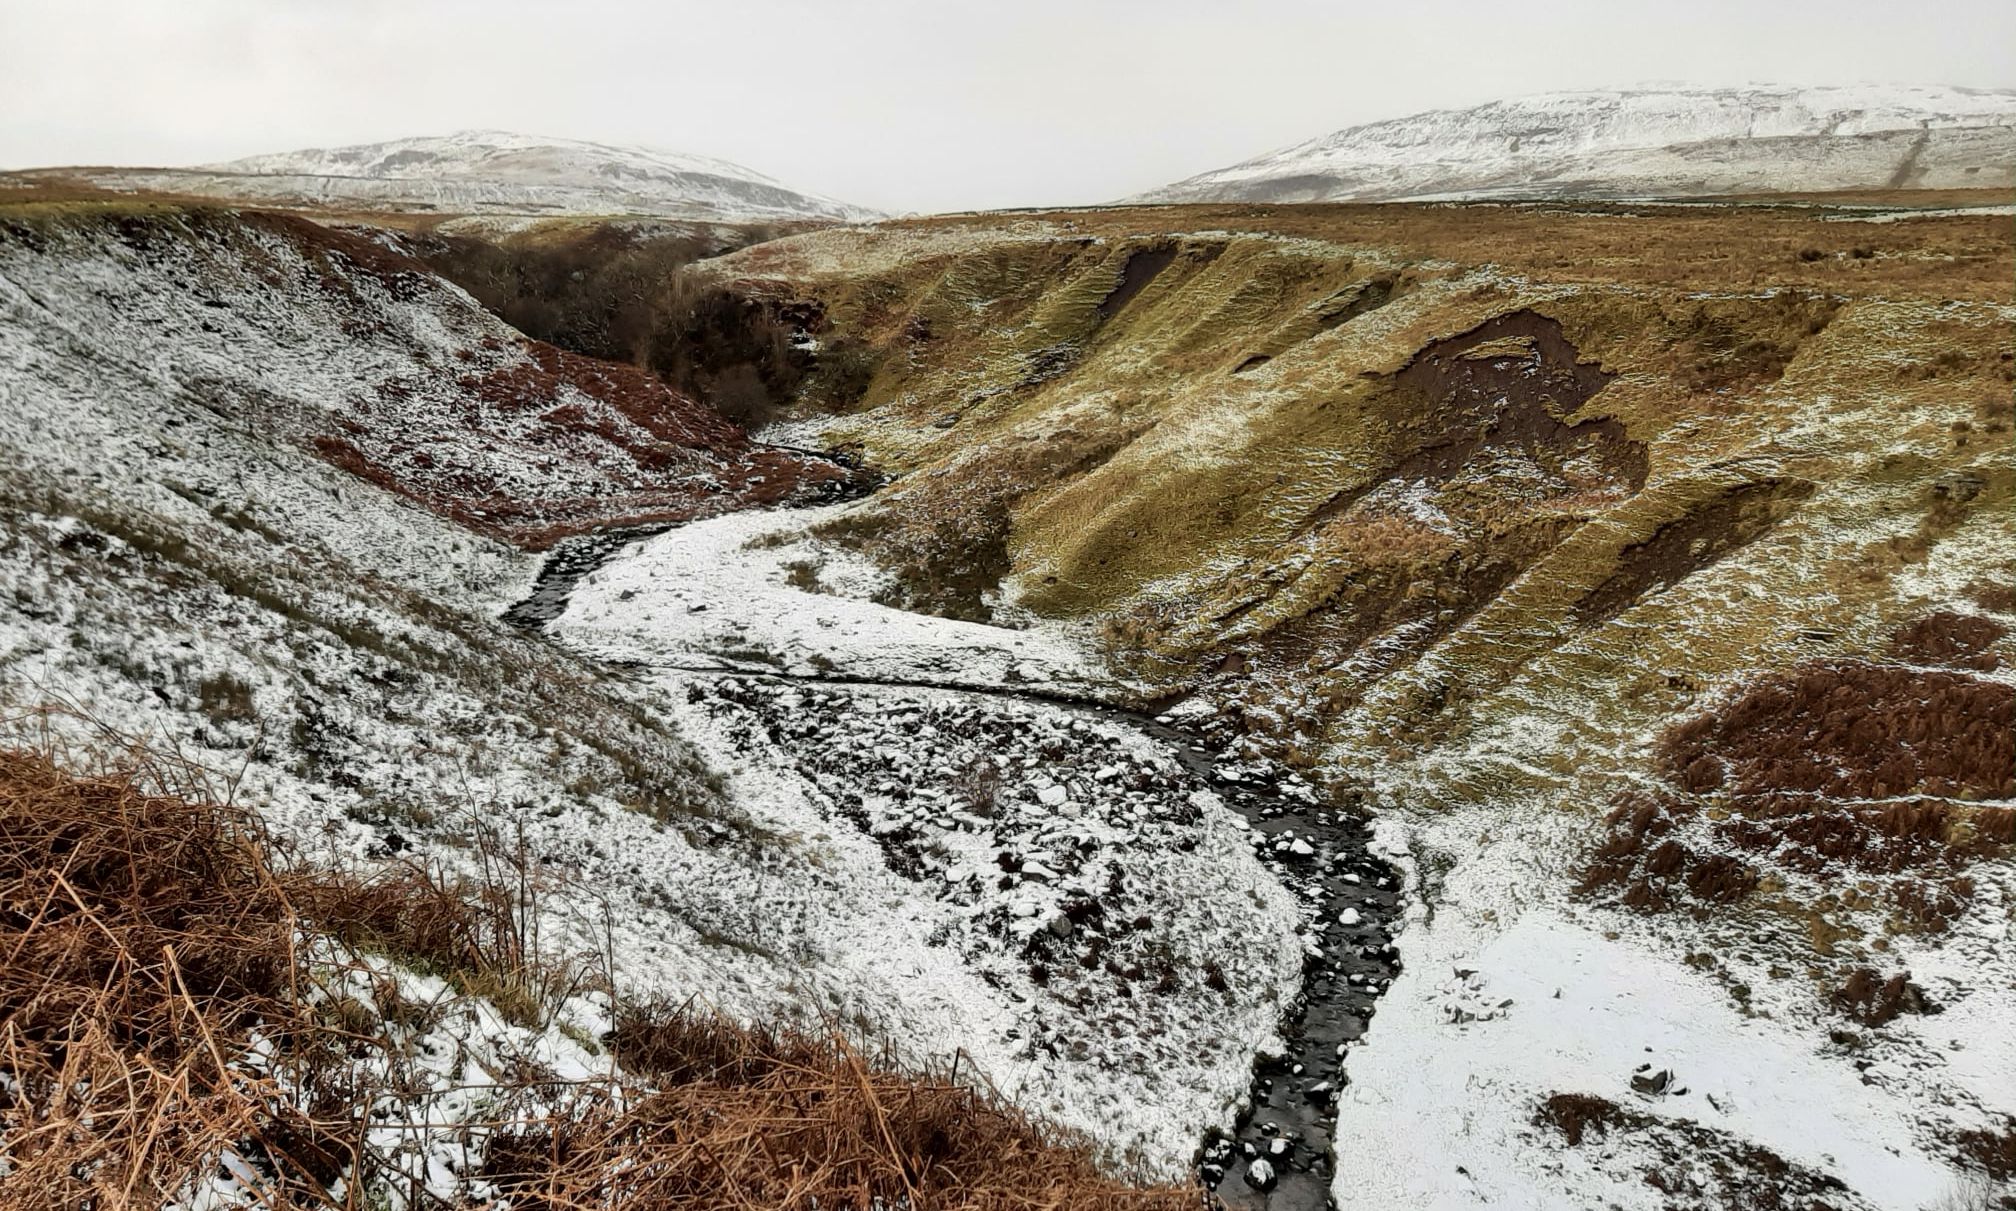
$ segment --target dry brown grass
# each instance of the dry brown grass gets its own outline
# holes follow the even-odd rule
[[[1949,611],[1940,611],[1922,617],[1899,630],[1893,640],[1892,650],[1899,658],[1919,663],[1936,664],[1987,672],[1996,671],[2002,664],[2000,655],[1988,649],[2007,634],[2007,628],[1993,619]]]
[[[327,1173],[321,1149],[302,1148],[301,1115],[273,1084],[240,1068],[247,1033],[257,1022],[284,1031],[307,1023],[292,992],[297,969],[292,914],[255,831],[233,813],[142,790],[142,780],[175,773],[156,764],[115,777],[76,780],[41,755],[0,753],[0,1068],[12,1079],[0,1111],[0,1209],[159,1207],[242,1139],[264,1137],[277,1169]],[[288,1165],[291,1152],[314,1152]]]
[[[1734,701],[1672,730],[1662,742],[1662,760],[1690,790],[1727,789],[1746,796],[1791,791],[1859,798],[1922,794],[2006,798],[2016,794],[2016,735],[2012,735],[2016,694],[2008,685],[1956,673],[1930,672],[1857,662],[1818,663],[1757,681]]]
[[[1712,1207],[1734,1211],[1831,1211],[1849,1191],[1838,1178],[1791,1161],[1748,1140],[1688,1121],[1629,1109],[1597,1095],[1562,1092],[1543,1099],[1534,1110],[1533,1124],[1560,1136],[1569,1149],[1592,1145],[1593,1160],[1617,1177],[1647,1186],[1668,1197],[1662,1205],[1673,1207]],[[1627,1137],[1636,1145],[1628,1153],[1616,1146]]]
[[[227,1165],[265,1206],[367,1207],[398,1170],[369,1146],[370,1106],[400,1099],[396,1067],[369,1061],[397,1050],[384,1021],[401,1010],[307,995],[323,976],[307,952],[361,944],[440,973],[485,998],[524,989],[532,1010],[565,974],[545,970],[529,918],[525,862],[486,850],[480,880],[408,865],[372,879],[325,871],[279,870],[254,818],[203,793],[200,772],[145,754],[113,776],[75,777],[45,753],[0,752],[0,1076],[0,1211],[157,1209]],[[1025,1209],[1174,1208],[1203,1205],[1195,1188],[1133,1186],[1100,1174],[1087,1141],[1046,1129],[950,1069],[919,1071],[869,1059],[836,1035],[742,1027],[686,1007],[626,1009],[609,1041],[627,1075],[560,1091],[529,1069],[520,1088],[497,1088],[484,1175],[519,1208],[864,1208],[905,1198],[913,1208]],[[255,1032],[270,1044],[265,1064],[251,1061]]]
[[[2016,741],[2010,728],[2016,697],[2007,685],[1957,672],[1845,661],[1815,663],[1758,678],[1733,697],[1667,731],[1657,745],[1657,770],[1668,784],[1657,792],[1625,792],[1614,798],[1606,836],[1592,851],[1581,882],[1584,893],[1609,891],[1626,907],[1657,912],[1690,901],[1699,906],[1740,903],[1764,884],[1766,872],[1825,880],[1850,874],[1876,877],[1901,929],[1920,932],[1942,931],[1966,912],[1977,888],[1967,868],[2016,842],[2016,809],[1964,800],[2009,797],[2016,788]],[[1951,664],[1978,654],[2000,634],[1937,615],[1900,633],[1898,647]],[[1710,803],[1718,809],[1709,823],[1702,816]]]
[[[652,1079],[658,1090],[624,1108],[601,1102],[585,1113],[495,1141],[484,1174],[519,1207],[546,1211],[610,1205],[660,1209],[910,1206],[918,1211],[959,1208],[975,1211],[1154,1211],[1205,1206],[1200,1189],[1134,1187],[1101,1175],[1085,1142],[1044,1128],[945,1069],[906,1073],[871,1063],[837,1036],[741,1027],[689,1009],[657,1007],[630,1011],[619,1022],[612,1044],[626,1071]]]
[[[2008,294],[2008,218],[1992,214],[1939,216],[1881,225],[1833,221],[1827,210],[1725,205],[1680,207],[1597,204],[1395,204],[1205,205],[1122,207],[1024,216],[1072,223],[1081,234],[1123,238],[1142,231],[1262,231],[1393,250],[1411,258],[1494,265],[1548,280],[1714,290],[1790,287],[1829,292],[1999,302]],[[1945,199],[1925,199],[1906,193],[1883,197],[1901,206],[2006,204],[1997,191],[1954,191]],[[900,220],[887,226],[924,228],[999,227],[1001,216],[980,214]],[[1877,256],[1857,257],[1855,249],[1874,245]]]

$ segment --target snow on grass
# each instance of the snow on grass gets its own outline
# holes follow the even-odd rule
[[[840,883],[892,896],[891,910],[810,930],[829,949],[859,945],[861,975],[877,974],[890,994],[877,1026],[923,1053],[966,1052],[985,1076],[1028,1109],[1092,1132],[1112,1156],[1166,1175],[1182,1172],[1206,1127],[1228,1124],[1249,1083],[1255,1050],[1277,1045],[1276,1024],[1300,977],[1296,906],[1254,858],[1242,822],[1163,750],[1128,725],[997,694],[1094,695],[1114,688],[1082,646],[1056,631],[1010,629],[914,614],[874,602],[884,576],[858,555],[808,535],[853,505],[709,518],[632,545],[579,583],[548,633],[584,655],[646,667],[679,706],[680,729],[729,772],[730,794],[767,829],[816,840]],[[689,670],[732,668],[755,676],[721,684]],[[879,687],[792,685],[792,679],[898,683]]]
[[[1170,1178],[1183,1175],[1205,1129],[1230,1123],[1250,1081],[1255,1050],[1280,1046],[1275,1026],[1301,972],[1296,905],[1253,857],[1245,825],[1162,749],[1128,726],[1045,705],[916,688],[797,685],[759,678],[718,681],[658,673],[677,693],[680,729],[729,770],[729,796],[816,857],[819,877],[851,892],[854,906],[772,934],[808,949],[805,982],[913,1055],[965,1054],[979,1074],[1027,1110],[1091,1133],[1109,1160]]]
[[[913,1057],[964,1055],[974,1071],[1033,1111],[1090,1131],[1115,1163],[1180,1177],[1206,1127],[1229,1122],[1300,974],[1295,905],[1255,860],[1239,819],[1129,726],[1030,704],[914,690],[818,703],[725,700],[707,679],[608,668],[602,658],[1085,694],[1105,686],[1092,660],[1067,636],[918,617],[873,603],[879,573],[799,532],[834,510],[722,517],[649,540],[586,583],[555,631],[565,651],[495,620],[534,580],[534,562],[322,463],[264,424],[267,405],[293,410],[368,392],[402,356],[416,374],[457,374],[468,314],[428,315],[447,294],[413,306],[409,329],[340,332],[346,306],[297,299],[304,314],[234,318],[228,340],[201,301],[220,282],[177,278],[194,260],[172,229],[141,248],[7,245],[0,277],[0,704],[15,739],[48,725],[83,751],[115,734],[143,736],[213,769],[301,860],[351,867],[414,861],[474,874],[484,861],[469,838],[493,831],[536,855],[541,931],[557,953],[609,956],[622,995],[694,1000],[740,1018],[842,1023]],[[947,812],[980,756],[1003,765],[1002,800],[990,816]],[[765,738],[794,719],[824,730]],[[54,699],[78,714],[34,712]]]
[[[906,612],[870,600],[883,586],[883,576],[869,561],[841,547],[808,537],[806,531],[862,505],[841,505],[781,512],[731,514],[683,526],[637,544],[582,580],[551,631],[579,650],[602,658],[639,661],[649,664],[765,668],[804,674],[841,670],[855,678],[989,687],[1007,685],[1059,694],[1091,695],[1110,681],[1088,649],[1055,630],[1017,630]]]
[[[1643,1179],[1646,1171],[1679,1163],[1641,1135],[1621,1131],[1571,1148],[1554,1128],[1534,1121],[1541,1102],[1557,1093],[1595,1095],[1629,1112],[1701,1127],[1845,1183],[1839,1204],[1914,1211],[1959,1178],[1927,1148],[1926,1124],[1979,1127],[1978,1104],[2008,1105],[2011,1065],[2000,1021],[2010,1010],[2006,990],[1980,986],[1944,1015],[1898,1020],[1903,1044],[1869,1035],[1874,1065],[1828,1043],[1810,997],[1763,977],[1771,956],[1718,952],[1710,962],[1689,963],[1687,949],[1641,918],[1564,904],[1543,852],[1551,832],[1502,807],[1461,810],[1416,821],[1409,880],[1418,901],[1400,938],[1404,966],[1350,1062],[1351,1085],[1339,1107],[1337,1200],[1340,1208],[1613,1206],[1651,1210],[1671,1205]],[[1949,989],[1973,946],[1944,946],[1944,963],[1900,954],[1913,972]],[[1759,978],[1744,984],[1714,975],[1717,961],[1741,975],[1754,965]],[[1664,1093],[1636,1088],[1662,1072],[1673,1074]],[[1388,819],[1381,839],[1397,849],[1399,823]]]

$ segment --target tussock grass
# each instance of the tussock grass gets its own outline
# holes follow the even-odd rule
[[[446,1125],[484,1159],[452,1203],[419,1193],[372,1144],[373,1108],[401,1101],[396,1020],[414,1016],[391,992],[372,1005],[330,995],[326,958],[367,946],[434,973],[534,1028],[553,1024],[554,991],[580,976],[547,963],[537,939],[527,860],[503,846],[484,852],[480,876],[457,878],[414,865],[370,876],[284,866],[254,817],[211,794],[205,772],[162,755],[138,751],[114,773],[78,777],[47,751],[0,751],[0,1211],[156,1208],[187,1198],[224,1170],[265,1206],[489,1205],[502,1196],[514,1208],[865,1207],[1013,1209],[1171,1208],[1203,1205],[1196,1189],[1134,1186],[1099,1173],[1088,1141],[1040,1126],[953,1068],[908,1069],[867,1055],[835,1033],[738,1025],[691,1006],[626,1005],[608,1038],[622,1074],[569,1086],[529,1066],[515,1086],[489,1087],[485,1122]]]
[[[619,1019],[612,1041],[618,1060],[632,1074],[651,1078],[657,1090],[626,1107],[602,1100],[581,1113],[508,1135],[494,1142],[483,1174],[520,1207],[546,1211],[612,1205],[673,1209],[898,1206],[996,1211],[1145,1211],[1206,1205],[1201,1190],[1133,1187],[1098,1173],[1086,1141],[1040,1126],[992,1095],[960,1081],[956,1066],[905,1072],[869,1060],[837,1036],[737,1025],[690,1008],[658,1005],[632,1009]]]
[[[74,779],[41,754],[0,753],[0,1075],[0,1208],[155,1207],[184,1189],[236,1141],[257,1136],[269,1139],[268,1155],[283,1155],[301,1117],[273,1085],[235,1067],[254,1023],[309,1025],[293,994],[297,968],[292,913],[255,830],[234,813],[141,789],[181,773],[156,759],[116,777]]]

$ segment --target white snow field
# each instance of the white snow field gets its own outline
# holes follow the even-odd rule
[[[79,168],[54,171],[115,189],[143,189],[251,201],[482,214],[632,214],[684,219],[753,222],[788,220],[861,221],[881,217],[873,210],[793,188],[756,171],[722,159],[646,147],[534,136],[494,130],[465,130],[442,136],[415,137],[345,147],[304,149],[187,168]]]
[[[658,665],[719,665],[810,674],[835,670],[877,681],[1034,690],[1067,697],[1101,698],[1115,687],[1090,648],[1053,628],[1020,630],[906,612],[871,601],[884,576],[871,562],[840,544],[822,542],[808,532],[859,506],[837,505],[811,509],[731,514],[690,524],[632,546],[577,585],[553,630],[585,653]]]
[[[1967,1181],[1924,1147],[1928,1125],[1956,1132],[1976,1125],[1980,1104],[2009,1106],[2016,1094],[2006,1030],[1986,1025],[2016,1010],[2011,989],[1969,978],[1979,938],[1899,957],[1926,987],[1957,1002],[1946,1014],[1900,1019],[1903,1040],[1857,1064],[1833,1053],[1796,993],[1774,996],[1768,981],[1747,1001],[1732,999],[1727,984],[1679,958],[1688,949],[1639,921],[1574,908],[1552,888],[1551,822],[1464,809],[1413,828],[1389,819],[1389,837],[1413,833],[1410,886],[1417,895],[1400,941],[1404,966],[1349,1063],[1351,1083],[1338,1107],[1336,1203],[1343,1208],[1502,1208],[1534,1211],[1601,1206],[1650,1211],[1673,1206],[1723,1206],[1713,1176],[1715,1150],[1756,1146],[1841,1183],[1822,1198],[1829,1207],[1922,1211]],[[1541,1100],[1558,1093],[1594,1095],[1656,1123],[1628,1133],[1596,1134],[1575,1148],[1535,1118]],[[1419,868],[1437,855],[1445,869],[1424,892]],[[1665,1193],[1645,1182],[1648,1169],[1679,1178]],[[1696,1202],[1678,1198],[1696,1182]]]
[[[1890,188],[2007,188],[2016,182],[2016,89],[1980,90],[1941,86],[1753,87],[1717,89],[1643,89],[1545,94],[1355,126],[1156,189],[1130,200],[1149,202],[1256,201],[1276,202],[1417,200],[1449,198],[1638,198]]]

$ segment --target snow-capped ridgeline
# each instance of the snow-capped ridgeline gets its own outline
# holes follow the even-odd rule
[[[856,221],[879,217],[873,210],[792,188],[768,176],[726,160],[652,148],[472,129],[451,134],[331,148],[303,149],[181,169],[86,169],[95,183],[215,196],[350,204],[389,209],[417,207],[460,212],[638,214],[691,219],[740,220],[817,219]]]
[[[1757,87],[1722,89],[1655,89],[1545,94],[1355,126],[1140,195],[1139,201],[1256,201],[1383,200],[1460,196],[1641,197],[1893,187],[2007,187],[2016,177],[2016,89],[1978,90],[1943,86]]]

